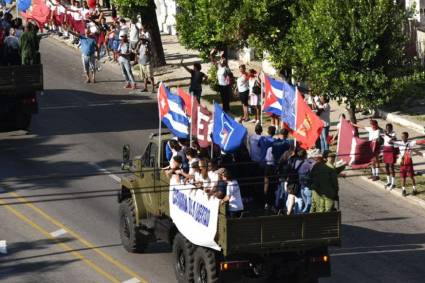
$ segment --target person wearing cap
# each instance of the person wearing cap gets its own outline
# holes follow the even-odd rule
[[[333,210],[335,201],[338,200],[338,192],[339,188],[337,179],[338,175],[336,170],[325,163],[323,156],[319,151],[316,151],[311,154],[311,156],[316,162],[313,167],[310,174],[311,180],[311,186],[313,191],[312,196],[312,203],[310,211],[311,213],[320,212],[329,212]]]
[[[77,33],[69,31],[70,33],[79,38],[80,45],[80,49],[82,54],[82,60],[84,71],[86,75],[86,83],[91,83],[90,74],[91,72],[92,76],[92,82],[95,83],[95,63],[96,57],[95,59],[95,54],[98,49],[97,48],[96,40],[92,36],[90,29],[85,29],[85,36],[81,36]]]
[[[226,183],[226,194],[224,198],[219,202],[222,204],[228,203],[228,214],[230,218],[240,217],[242,212],[244,208],[243,204],[239,185],[237,181],[232,176],[229,170],[223,168],[220,171],[221,174],[219,174],[224,182]]]
[[[148,79],[152,85],[152,93],[156,92],[155,91],[155,88],[154,79],[151,61],[151,50],[150,45],[148,40],[144,38],[141,38],[136,48],[138,50],[139,64],[139,72],[140,78],[144,83],[144,87],[143,92],[147,92],[147,91]]]
[[[124,31],[120,31],[120,37],[121,41],[117,51],[119,56],[118,61],[120,65],[122,72],[122,74],[126,82],[126,84],[124,88],[130,88],[135,89],[136,85],[132,71],[131,65],[130,62],[130,51],[131,53],[130,46],[128,40],[127,35]]]

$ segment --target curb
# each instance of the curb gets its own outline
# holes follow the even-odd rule
[[[383,182],[379,181],[373,181],[367,178],[368,177],[361,176],[360,178],[368,183],[373,185],[383,191],[390,193],[395,196],[405,200],[417,206],[425,209],[425,200],[420,199],[409,194],[406,197],[402,196],[401,190],[397,188],[392,189],[391,191],[386,190]]]
[[[382,118],[391,122],[396,123],[403,126],[411,129],[421,134],[425,134],[425,126],[402,117],[402,116],[384,111],[385,110],[378,109],[378,113]]]

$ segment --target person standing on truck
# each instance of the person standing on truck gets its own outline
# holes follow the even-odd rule
[[[317,151],[317,152],[312,153],[312,157],[316,162],[311,171],[312,192],[312,204],[310,212],[329,212],[333,210],[335,201],[338,200],[338,192],[339,188],[338,183],[338,173],[335,167],[330,166],[330,164],[326,164],[321,153]]]
[[[268,129],[268,136],[262,136],[258,142],[258,146],[260,147],[261,153],[261,157],[260,166],[262,167],[264,174],[264,195],[265,209],[269,209],[271,204],[269,198],[268,200],[267,196],[269,193],[270,179],[268,178],[274,174],[274,172],[270,172],[273,168],[267,166],[266,158],[266,154],[269,147],[271,147],[273,143],[275,140],[274,136],[276,132],[276,128],[273,126],[269,126]]]
[[[19,49],[21,57],[21,63],[24,65],[31,65],[36,64],[37,58],[37,54],[39,43],[37,36],[34,32],[32,23],[28,23],[25,28],[25,29],[20,38],[19,43]]]
[[[226,194],[224,198],[219,202],[222,204],[228,203],[228,214],[230,218],[235,218],[240,217],[242,212],[244,208],[241,195],[240,188],[238,182],[234,180],[229,170],[223,168],[220,172],[219,172],[223,180],[226,184]]]
[[[9,34],[4,41],[4,52],[5,64],[8,65],[20,65],[19,46],[19,41],[17,37],[16,36],[16,32],[14,28],[10,28]]]

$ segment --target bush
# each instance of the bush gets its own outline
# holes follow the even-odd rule
[[[217,66],[213,64],[212,64],[208,71],[208,84],[213,91],[218,92],[219,92],[219,88],[217,80]]]

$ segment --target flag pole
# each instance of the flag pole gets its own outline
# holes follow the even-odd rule
[[[194,97],[193,92],[190,93],[191,97],[190,116],[190,130],[189,135],[190,139],[190,143],[189,144],[191,148],[192,146],[192,138],[193,122],[193,95]]]
[[[159,123],[158,128],[158,171],[161,167],[161,130],[161,120],[160,113],[161,113],[159,97],[160,89],[161,88],[163,83],[161,82],[160,82],[157,94],[158,112]]]
[[[213,159],[214,152],[213,151],[214,147],[214,143],[212,137],[211,138],[211,159]],[[213,111],[212,112],[212,119],[211,119],[213,122],[214,123],[215,110]],[[214,110],[215,108],[215,102],[213,99],[212,103]]]
[[[263,70],[260,75],[261,76],[262,74],[263,78],[261,79],[260,77],[261,81],[260,102],[260,124],[262,127],[263,123],[263,103],[264,87],[264,75]]]

